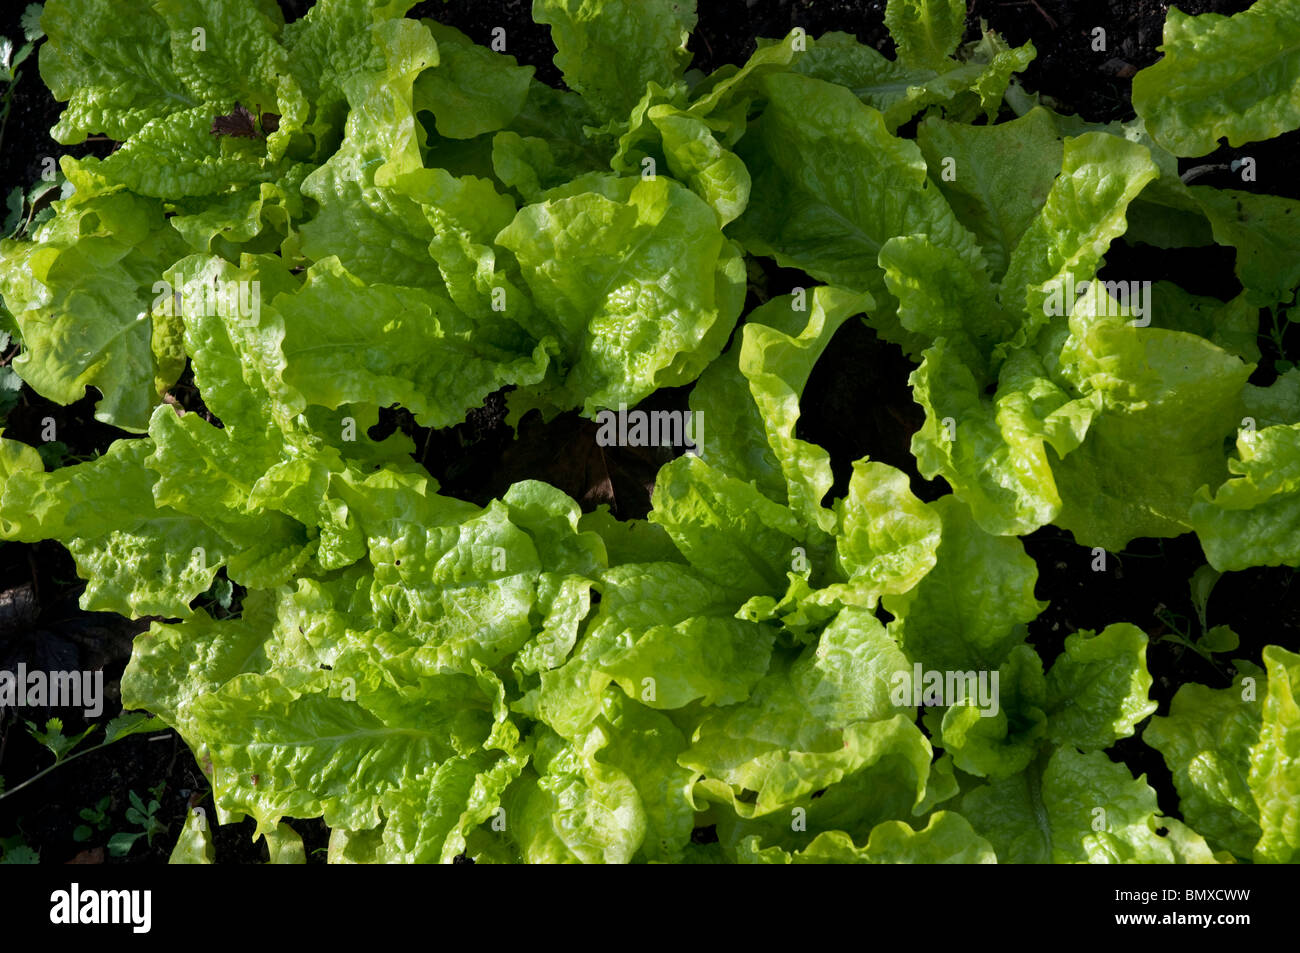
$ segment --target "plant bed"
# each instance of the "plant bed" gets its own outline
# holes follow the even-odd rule
[[[0,181],[13,191],[0,266],[7,343],[0,365],[0,668],[103,674],[102,710],[28,703],[0,714],[0,863],[738,862],[1273,863],[1300,859],[1295,714],[1300,645],[1300,376],[1294,293],[1300,284],[1299,115],[1284,93],[1296,72],[1297,0],[1072,3],[923,0],[608,0],[587,20],[575,0],[424,3],[386,14],[359,1],[169,5],[117,23],[106,0],[51,0],[42,16],[4,24],[37,45],[10,89]]]

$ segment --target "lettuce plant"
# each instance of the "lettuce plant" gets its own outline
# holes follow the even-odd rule
[[[1264,0],[1235,18],[1169,16],[1164,60],[1135,79],[1136,121],[1101,125],[1050,110],[1013,80],[1035,55],[985,30],[965,45],[962,0],[889,0],[896,59],[838,33],[761,41],[745,65],[689,71],[694,5],[683,0],[534,0],[534,18],[550,27],[567,91],[544,85],[510,56],[436,22],[406,18],[402,0],[324,0],[289,25],[272,2],[156,0],[125,21],[107,0],[49,0],[40,73],[66,108],[53,134],[65,144],[103,133],[122,145],[105,159],[62,159],[66,194],[27,240],[0,242],[0,289],[23,352],[13,366],[33,391],[64,404],[98,391],[96,417],[129,433],[98,459],[47,471],[35,447],[0,439],[0,536],[64,542],[86,583],[83,608],[152,618],[121,683],[125,706],[150,711],[182,734],[211,783],[219,823],[251,817],[277,857],[303,857],[287,818],[324,818],[333,862],[631,862],[1288,862],[1300,857],[1298,655],[1271,645],[1225,689],[1186,684],[1157,717],[1144,629],[1127,621],[1071,634],[1046,658],[1028,641],[1038,570],[1019,538],[1051,523],[1103,556],[1139,538],[1197,533],[1215,570],[1300,564],[1300,371],[1255,386],[1260,308],[1291,308],[1300,278],[1300,201],[1184,183],[1177,158],[1292,130],[1297,0]],[[708,420],[704,445],[658,472],[649,520],[618,521],[537,480],[518,483],[484,508],[440,493],[405,434],[371,438],[381,407],[404,406],[423,427],[453,426],[490,393],[508,387],[512,418],[578,409],[587,417],[690,383],[690,408]],[[915,361],[910,383],[926,420],[911,442],[921,474],[944,479],[953,492],[923,503],[901,470],[864,457],[836,497],[828,451],[797,436],[802,391],[838,328],[860,320]],[[1099,279],[1111,243],[1124,236],[1164,248],[1217,243],[1235,249],[1240,294],[1223,302],[1171,284]],[[1162,815],[1153,789],[1112,754],[1142,727],[1173,773],[1180,817]],[[745,312],[748,258],[803,271],[807,284]],[[219,579],[242,586],[240,612],[217,617],[193,605]],[[209,415],[163,400],[189,364]],[[205,828],[188,823],[174,858],[211,860]]]

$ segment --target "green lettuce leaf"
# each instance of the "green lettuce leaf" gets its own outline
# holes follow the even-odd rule
[[[781,266],[801,268],[820,281],[871,294],[876,304],[869,317],[882,336],[918,353],[920,341],[899,327],[877,258],[883,245],[893,236],[926,233],[932,244],[949,248],[973,267],[981,266],[981,255],[973,236],[958,222],[938,189],[927,180],[925,162],[915,144],[889,135],[881,114],[841,87],[800,75],[769,74],[760,82],[768,106],[737,149],[754,179],[748,210],[730,228],[751,253],[775,257]]]
[[[914,400],[927,412],[924,424],[912,437],[911,447],[921,473],[930,479],[941,474],[987,532],[1002,535],[1026,534],[1053,520],[1060,511],[1061,503],[1048,447],[1060,458],[1079,447],[1100,405],[1099,397],[1077,398],[1052,379],[1041,359],[1030,350],[1016,350],[999,369],[997,390],[990,400],[980,378],[942,338],[925,353],[921,366],[910,377]]]
[[[873,48],[860,43],[849,33],[828,33],[814,41],[804,37],[805,51],[790,63],[791,70],[849,88],[863,103],[882,112],[887,130],[894,132],[923,110],[941,111],[952,117],[970,121],[982,111],[991,121],[996,115],[1013,73],[1023,70],[1037,54],[1031,43],[1013,50],[989,30],[978,40],[958,50],[958,59],[936,56],[937,46],[917,53],[928,56],[932,65],[888,59]],[[947,18],[949,0],[905,0],[903,7],[912,6],[942,10],[941,16]],[[936,39],[914,29],[909,33],[922,48]]]
[[[170,389],[182,368],[155,353],[155,337],[169,332],[150,313],[164,268],[186,251],[177,233],[168,228],[159,202],[120,191],[105,195],[75,196],[58,203],[58,213],[36,231],[33,242],[0,241],[0,292],[22,335],[24,350],[13,363],[18,373],[38,394],[67,405],[83,397],[89,385],[101,391],[95,418],[131,432],[142,432],[160,396],[159,383]]]
[[[339,664],[313,683],[289,687],[275,677],[247,674],[238,676],[216,692],[198,698],[193,707],[199,733],[206,737],[212,762],[214,794],[229,810],[256,817],[261,831],[271,827],[283,816],[323,816],[328,825],[362,829],[379,823],[381,806],[393,804],[394,791],[406,796],[429,779],[426,766],[454,759],[458,749],[472,749],[485,741],[492,720],[472,679],[462,675],[431,676],[423,686],[418,706],[396,694],[361,682],[357,701],[346,701],[328,683],[365,676],[363,671]]]
[[[1203,485],[1218,485],[1227,474],[1223,440],[1236,429],[1242,417],[1242,391],[1253,368],[1203,338],[1183,332],[1130,325],[1127,311],[1096,283],[1070,317],[1071,333],[1061,351],[1061,374],[1086,397],[1099,398],[1103,410],[1092,422],[1087,438],[1079,448],[1052,467],[1063,504],[1053,522],[1072,531],[1079,544],[1117,551],[1138,536],[1177,536],[1191,529],[1190,510],[1195,495]],[[1147,464],[1152,458],[1168,462],[1158,472]]]
[[[1183,685],[1175,697],[1168,717],[1153,719],[1142,738],[1160,751],[1173,774],[1185,817],[1216,846],[1255,863],[1293,863],[1300,850],[1300,824],[1297,820],[1294,757],[1300,715],[1296,687],[1300,657],[1272,644],[1262,649],[1266,672],[1239,662],[1241,674],[1232,687],[1216,691],[1195,684]]]
[[[1181,156],[1200,156],[1214,151],[1222,137],[1235,147],[1253,141],[1269,139],[1300,126],[1300,106],[1292,96],[1300,75],[1300,25],[1293,0],[1261,0],[1233,17],[1214,13],[1192,16],[1170,7],[1164,28],[1163,59],[1133,77],[1133,106],[1160,145]]]
[[[205,817],[192,810],[186,816],[182,831],[168,859],[168,864],[212,864],[215,859],[215,849],[210,828]]]
[[[1038,754],[1047,732],[1047,685],[1040,660],[1029,645],[1017,645],[998,669],[998,682],[996,692],[997,710],[985,712],[977,703],[979,699],[968,697],[966,704],[953,704],[943,713],[938,744],[952,755],[954,765],[967,773],[982,777],[1006,778],[1023,772]]]
[[[1255,566],[1300,565],[1300,423],[1288,426],[1277,425],[1258,430],[1243,428],[1237,433],[1237,457],[1227,461],[1232,477],[1221,484],[1212,496],[1207,485],[1198,491],[1189,516],[1211,565],[1220,571],[1237,570]]]
[[[175,109],[199,106],[201,102],[177,73],[171,60],[168,24],[148,5],[126,19],[112,0],[53,0],[44,7],[40,24],[48,39],[39,54],[40,74],[56,100],[69,102],[51,135],[64,145],[82,142],[89,134],[102,133],[117,141],[124,141],[152,121],[166,117]],[[142,56],[141,50],[151,50],[154,55]]]
[[[1160,752],[1171,771],[1179,799],[1180,811],[1189,825],[1206,837],[1213,847],[1230,851],[1238,857],[1249,858],[1261,834],[1258,811],[1249,782],[1251,770],[1251,749],[1259,741],[1264,685],[1256,686],[1263,674],[1257,670],[1242,674],[1251,679],[1248,687],[1239,676],[1235,685],[1219,691],[1194,683],[1181,686],[1173,698],[1168,715],[1154,717],[1142,735],[1143,741]]]
[[[752,863],[837,864],[886,864],[913,863],[928,864],[951,863],[955,864],[996,863],[996,857],[990,844],[976,834],[964,818],[954,812],[936,811],[924,828],[917,831],[901,820],[886,821],[872,829],[866,844],[859,849],[847,834],[836,831],[819,833],[805,849],[792,854],[777,847],[759,848],[757,838],[749,838],[741,846],[739,861]]]
[[[182,617],[190,614],[189,602],[209,587],[218,569],[232,554],[233,547],[201,519],[155,503],[153,491],[156,475],[143,464],[152,449],[150,440],[117,440],[101,458],[48,473],[28,456],[22,468],[8,474],[0,501],[0,523],[8,538],[23,541],[57,539],[67,544],[87,585],[79,604],[88,611],[114,611],[132,618],[151,615]],[[170,408],[160,408],[161,413],[172,415]]]
[[[831,525],[821,503],[832,482],[828,459],[820,448],[793,437],[799,414],[798,400],[815,364],[836,331],[849,318],[872,304],[868,296],[819,286],[799,296],[788,295],[774,298],[747,314],[740,341],[704,372],[690,396],[690,407],[707,421],[707,435],[698,455],[711,466],[737,479],[751,482],[769,499],[793,501],[821,525]]]
[[[841,832],[856,840],[866,841],[875,826],[892,820],[909,822],[930,812],[934,804],[949,799],[958,791],[949,766],[942,760],[931,767],[922,760],[929,749],[915,727],[895,719],[883,723],[854,725],[844,731],[846,742],[839,752],[822,755],[799,754],[792,769],[804,775],[814,791],[801,784],[804,793],[769,813],[763,813],[750,803],[754,794],[744,791],[739,798],[717,781],[706,779],[697,785],[697,795],[716,804],[712,811],[720,844],[729,857],[741,861],[755,841],[790,852],[806,848],[820,833]]]
[[[609,740],[597,755],[597,760],[611,765],[624,773],[636,787],[646,819],[646,832],[638,855],[651,862],[680,862],[689,843],[696,815],[690,796],[695,774],[676,763],[677,756],[687,747],[687,739],[665,716],[629,701],[610,696],[612,700],[604,714]]]
[[[1078,631],[1066,637],[1063,652],[1048,671],[1046,709],[1049,717],[1048,738],[1055,745],[1070,745],[1084,751],[1106,748],[1116,741],[1131,736],[1137,724],[1156,710],[1157,704],[1147,696],[1153,682],[1146,667],[1147,636],[1140,628],[1127,623],[1108,625],[1102,632]]]
[[[916,139],[929,167],[931,178],[947,199],[959,221],[977,237],[993,278],[999,278],[1006,272],[1013,250],[1046,201],[1063,161],[1063,142],[1049,111],[1039,107],[1010,122],[978,126],[929,117],[918,126]]]
[[[871,306],[871,299],[864,295],[846,293],[834,288],[817,288],[813,290],[805,326],[798,328],[799,319],[793,313],[787,318],[778,313],[778,301],[770,302],[765,311],[746,322],[739,357],[739,371],[748,381],[750,395],[762,420],[769,447],[779,464],[785,483],[784,500],[808,525],[830,531],[835,519],[821,504],[833,481],[828,454],[822,448],[794,437],[800,412],[799,399],[816,363],[838,330],[850,317]],[[771,325],[762,322],[769,316],[774,319]]]
[[[305,214],[299,187],[312,168],[308,163],[297,163],[276,182],[262,182],[212,198],[190,199],[168,204],[178,212],[168,222],[179,232],[193,251],[219,254],[236,263],[242,253],[266,253],[285,248],[288,239],[297,232],[296,223]]]
[[[959,808],[976,832],[993,844],[999,863],[1174,863],[1175,855],[1169,840],[1158,833],[1163,820],[1157,813],[1156,792],[1141,778],[1134,780],[1125,766],[1110,761],[1103,752],[1080,753],[1062,746],[1015,777],[992,781],[965,794]]]
[[[858,460],[854,465],[847,494],[837,505],[840,527],[836,540],[836,551],[839,567],[853,589],[867,592],[867,608],[873,608],[875,596],[896,595],[910,591],[934,568],[942,541],[942,517],[935,508],[926,506],[911,492],[906,474],[884,464]]]
[[[1300,782],[1294,768],[1300,740],[1300,657],[1277,646],[1266,646],[1262,653],[1267,672],[1268,690],[1262,704],[1262,720],[1259,737],[1250,754],[1251,767],[1248,782],[1258,808],[1262,834],[1252,856],[1257,863],[1294,863],[1300,855],[1300,812],[1297,808],[1297,795],[1300,791]]]
[[[221,0],[200,0],[196,4],[159,0],[138,20],[125,50],[115,38],[102,46],[84,46],[86,24],[105,25],[108,5],[92,0],[68,0],[51,10],[51,42],[46,45],[48,79],[59,98],[70,98],[69,106],[54,133],[66,142],[81,142],[88,132],[102,131],[125,143],[104,160],[88,157],[80,161],[87,173],[146,195],[169,197],[217,194],[235,183],[275,180],[282,172],[282,160],[306,117],[308,104],[296,81],[289,75],[288,54],[278,41],[284,20],[277,6],[267,4],[237,10]],[[214,118],[229,114],[238,102],[264,126],[263,113],[277,116],[275,126],[247,137],[212,135]],[[124,120],[104,105],[119,103],[124,95],[131,95]],[[139,65],[139,49],[155,49],[149,59],[158,65],[143,71]],[[124,64],[130,50],[138,63]],[[117,34],[117,18],[107,32]]]
[[[557,52],[554,59],[568,86],[582,95],[600,119],[623,119],[637,103],[651,80],[666,88],[682,74],[691,57],[686,48],[688,36],[696,21],[696,3],[688,0],[533,0],[533,19],[549,26]]]
[[[678,708],[698,699],[705,705],[727,705],[743,700],[767,670],[774,634],[770,627],[734,617],[744,595],[697,577],[690,568],[674,563],[649,563],[615,567],[602,575],[600,609],[581,648],[574,668],[592,670],[593,687],[614,680],[631,697],[651,708]]]
[[[347,112],[347,87],[354,76],[384,68],[384,56],[379,49],[385,34],[374,27],[384,21],[402,17],[413,4],[410,0],[317,0],[301,18],[285,26],[282,32],[282,41],[288,53],[288,68],[310,104],[311,116],[306,126],[318,141],[318,161],[328,156],[338,144]]]
[[[413,90],[415,111],[426,109],[434,114],[439,135],[449,138],[466,139],[505,128],[520,112],[528,95],[534,67],[517,65],[515,58],[476,44],[459,30],[426,19],[422,22],[431,32],[438,46],[439,61],[436,67],[424,71],[417,77]]]
[[[907,661],[876,618],[864,610],[845,609],[821,635],[816,646],[808,646],[796,657],[774,657],[771,670],[744,702],[709,713],[698,725],[690,748],[678,761],[705,776],[704,789],[729,801],[745,817],[769,814],[894,752],[913,766],[915,786],[908,786],[907,810],[922,800],[931,757],[918,729],[894,707],[890,694],[894,673],[906,670]],[[741,797],[744,791],[754,792],[756,799]]]
[[[543,728],[533,760],[537,773],[536,779],[525,775],[524,784],[513,794],[508,811],[515,817],[512,837],[518,844],[525,863],[630,863],[647,835],[647,815],[636,789],[628,775],[615,766],[598,761],[595,756],[608,738],[598,729],[593,729],[581,745],[571,745]]]
[[[719,473],[694,456],[688,454],[662,467],[656,480],[650,521],[663,527],[698,574],[719,585],[751,594],[780,592],[795,556],[794,547],[804,541],[804,530],[792,510],[771,501],[740,480]]]
[[[885,12],[885,22],[896,44],[899,61],[908,66],[940,68],[955,51],[964,31],[966,11],[962,0],[889,0]]]
[[[1054,182],[1044,204],[1011,251],[1009,264],[1001,285],[1001,300],[1013,312],[1025,311],[1024,331],[1012,339],[1015,343],[1031,343],[1050,316],[1068,314],[1073,302],[1064,300],[1070,288],[1092,279],[1110,242],[1125,232],[1127,206],[1159,172],[1146,147],[1111,135],[1091,132],[1065,140],[1061,172]]]
[[[1279,375],[1273,383],[1266,387],[1259,387],[1249,384],[1244,388],[1243,398],[1247,412],[1252,416],[1253,423],[1257,429],[1300,422],[1300,368],[1292,368]],[[1251,420],[1243,419],[1242,427],[1250,427]]]
[[[302,193],[319,204],[319,211],[302,226],[302,252],[311,259],[322,259],[335,254],[347,270],[365,281],[410,286],[439,287],[441,282],[428,248],[436,234],[419,203],[393,187],[398,176],[422,168],[420,145],[423,136],[412,105],[415,78],[438,61],[437,47],[427,27],[412,20],[391,20],[378,23],[369,33],[379,47],[379,61],[369,70],[355,73],[346,80],[347,101],[351,108],[342,145],[302,183]]]
[[[932,244],[924,235],[891,238],[880,250],[879,260],[889,292],[899,301],[898,318],[904,328],[931,341],[945,338],[945,346],[961,354],[965,363],[983,379],[988,378],[988,359],[999,344],[1013,334],[1017,323],[997,302],[994,289],[982,267],[973,267],[950,249]]]
[[[580,530],[598,535],[604,543],[611,566],[625,563],[678,562],[684,561],[672,539],[662,527],[645,520],[619,520],[611,515],[608,505],[602,504],[593,511],[582,515],[579,520]]]
[[[300,292],[277,296],[271,306],[284,321],[284,380],[309,402],[332,408],[350,403],[403,404],[423,426],[444,427],[458,422],[489,393],[507,384],[532,384],[541,380],[550,359],[544,345],[536,345],[531,354],[512,352],[494,343],[503,335],[468,318],[450,301],[432,290],[366,283],[345,271],[336,259],[326,259],[309,269]]]
[[[709,204],[717,214],[720,226],[725,226],[742,214],[747,206],[752,184],[748,170],[738,156],[719,141],[719,133],[707,122],[668,105],[657,105],[648,110],[648,117],[660,135],[669,170]]]
[[[889,629],[910,659],[934,670],[997,669],[1015,645],[1023,641],[1026,627],[1047,605],[1033,597],[1038,568],[1017,539],[991,535],[979,527],[968,509],[956,496],[948,495],[929,505],[941,516],[943,528],[934,568],[906,593],[884,596],[883,605],[895,618]]]
[[[1192,187],[1190,191],[1211,222],[1215,241],[1236,248],[1236,274],[1244,287],[1247,303],[1259,307],[1268,307],[1279,302],[1291,302],[1300,279],[1300,201],[1272,195],[1260,195],[1242,191]]]
[[[1153,284],[1150,310],[1151,326],[1193,333],[1209,340],[1220,348],[1238,357],[1247,364],[1257,364],[1262,358],[1258,342],[1260,325],[1258,307],[1252,305],[1245,291],[1226,302],[1216,298],[1191,294],[1174,284],[1161,281]]]
[[[562,390],[550,399],[559,406],[581,406],[585,416],[594,417],[599,409],[636,404],[657,387],[691,382],[721,350],[743,304],[743,268],[738,251],[721,233],[713,210],[689,190],[664,176],[649,180],[612,178],[591,182],[603,191],[581,191],[525,207],[495,240],[515,255],[540,313],[529,320],[533,335],[558,338],[566,371]]]
[[[267,832],[264,837],[268,850],[269,864],[306,864],[305,848],[301,837],[289,824],[281,822],[273,831]]]

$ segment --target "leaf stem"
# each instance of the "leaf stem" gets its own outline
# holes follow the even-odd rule
[[[52,764],[13,788],[0,793],[0,802],[38,780],[53,770],[82,756],[102,749],[115,743],[128,735],[123,735],[119,737],[104,741],[92,747],[83,749],[62,759],[58,759]]]

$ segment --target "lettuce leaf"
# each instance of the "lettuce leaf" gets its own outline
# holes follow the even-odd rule
[[[1155,792],[1142,778],[1134,779],[1123,765],[1110,761],[1103,752],[1080,753],[1068,747],[1057,748],[1020,775],[979,786],[962,797],[960,809],[976,832],[993,844],[999,863],[1174,863],[1175,851],[1169,839],[1158,832],[1167,821],[1159,816]]]
[[[1187,821],[1203,831],[1211,844],[1258,863],[1293,863],[1300,845],[1295,807],[1296,780],[1289,760],[1295,744],[1298,715],[1296,686],[1298,656],[1272,644],[1263,649],[1264,672],[1251,665],[1239,665],[1241,673],[1232,687],[1216,691],[1192,683],[1179,689],[1168,717],[1153,719],[1143,736],[1146,742],[1159,750],[1172,770]]]
[[[1053,744],[1070,745],[1084,752],[1106,748],[1121,739],[1132,736],[1136,725],[1156,710],[1156,702],[1147,697],[1153,681],[1147,670],[1145,654],[1148,639],[1142,630],[1128,623],[1115,623],[1098,633],[1079,630],[1066,638],[1063,652],[1047,674],[1046,711],[1049,717],[1048,738]]]
[[[876,303],[870,318],[882,335],[914,351],[920,342],[898,324],[877,258],[883,245],[893,236],[926,233],[933,244],[953,249],[959,259],[978,269],[982,261],[975,239],[957,220],[936,187],[927,181],[925,163],[916,145],[888,134],[881,113],[863,104],[845,88],[800,75],[770,74],[760,82],[768,106],[738,149],[754,180],[751,200],[745,214],[732,225],[733,234],[753,253],[775,257],[781,266],[801,268],[818,280],[870,294]],[[872,181],[873,189],[859,188],[861,180]]]
[[[964,30],[965,10],[959,0],[889,0],[885,13],[885,23],[896,43],[899,61],[908,66],[939,67],[955,51]]]
[[[924,828],[917,831],[901,820],[887,821],[873,828],[865,845],[859,849],[848,835],[837,831],[819,833],[804,850],[791,854],[776,846],[760,849],[756,838],[747,839],[741,846],[740,862],[812,864],[841,863],[895,864],[904,863],[933,864],[938,863],[971,864],[996,863],[995,855],[987,841],[979,837],[960,814],[937,810]]]
[[[581,406],[585,416],[594,417],[600,409],[636,404],[656,388],[689,382],[720,352],[741,309],[743,294],[743,268],[738,250],[723,235],[711,208],[686,188],[665,177],[648,180],[610,177],[593,183],[597,190],[576,192],[524,207],[495,240],[517,259],[538,310],[526,323],[533,335],[558,339],[566,374],[551,401],[560,407]]]
[[[557,52],[554,60],[569,87],[582,95],[600,119],[623,119],[640,98],[651,80],[667,88],[683,72],[691,57],[686,48],[688,36],[696,21],[695,0],[533,0],[533,19],[549,26]]]
[[[1189,515],[1212,566],[1221,571],[1241,569],[1257,565],[1300,565],[1300,553],[1296,531],[1300,524],[1300,424],[1271,426],[1257,431],[1242,428],[1236,436],[1237,456],[1227,463],[1232,475],[1212,495],[1208,486],[1201,487]]]
[[[1300,23],[1293,0],[1261,0],[1233,17],[1212,13],[1192,17],[1171,6],[1164,27],[1163,59],[1138,73],[1133,80],[1133,105],[1155,139],[1178,156],[1200,156],[1214,151],[1222,137],[1233,147],[1273,137],[1300,126],[1300,109],[1292,95],[1300,74]]]
[[[934,568],[913,588],[902,594],[884,596],[884,605],[895,618],[889,629],[911,661],[921,662],[929,670],[997,669],[1015,645],[1024,640],[1025,628],[1047,605],[1033,597],[1037,568],[1018,539],[990,535],[978,526],[967,507],[951,494],[930,505],[941,517],[943,528]]]
[[[32,242],[0,241],[0,292],[22,335],[25,349],[14,362],[15,370],[38,393],[64,405],[77,401],[93,386],[102,394],[96,409],[96,418],[130,432],[143,432],[162,392],[173,385],[182,368],[156,354],[155,341],[170,333],[162,319],[152,316],[152,303],[159,294],[155,285],[165,267],[185,253],[184,243],[166,223],[160,202],[122,191],[101,195],[75,195],[58,203],[57,214],[38,229]]]
[[[917,127],[917,143],[923,152],[933,180],[948,200],[959,221],[976,235],[994,278],[1001,278],[1019,241],[1045,203],[1063,163],[1063,143],[1049,112],[1038,106],[1020,118],[992,125],[976,126],[929,117]]]

